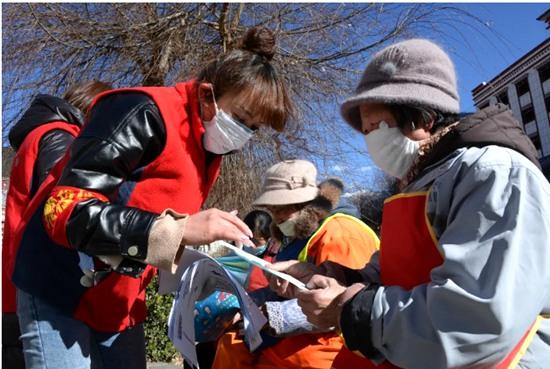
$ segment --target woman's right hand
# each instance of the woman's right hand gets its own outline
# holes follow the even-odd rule
[[[252,232],[244,222],[236,216],[236,212],[227,212],[214,208],[202,211],[189,216],[186,223],[181,244],[184,245],[201,245],[210,243],[217,240],[229,240],[233,241],[237,244],[243,244],[249,246],[254,247],[254,243],[250,240],[253,236]]]

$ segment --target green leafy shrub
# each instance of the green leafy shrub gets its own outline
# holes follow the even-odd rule
[[[146,298],[148,310],[148,317],[144,325],[146,345],[146,353],[148,361],[159,362],[173,362],[179,355],[168,336],[168,329],[167,322],[173,299],[172,295],[160,295],[157,293],[158,287],[158,277],[155,277],[153,281],[148,286],[146,292]]]

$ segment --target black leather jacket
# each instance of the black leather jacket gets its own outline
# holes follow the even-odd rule
[[[117,270],[123,274],[136,275],[143,271],[145,265],[136,261],[143,261],[147,255],[147,244],[150,227],[158,215],[141,209],[126,206],[131,188],[139,179],[143,168],[154,160],[163,150],[166,140],[166,134],[164,122],[154,101],[145,94],[137,92],[122,92],[107,96],[99,101],[90,112],[89,121],[71,146],[70,157],[58,182],[57,186],[68,186],[80,188],[100,193],[108,198],[110,202],[103,202],[94,198],[80,202],[74,207],[66,226],[66,235],[71,246],[90,255],[120,255],[127,257]],[[128,249],[133,246],[137,246],[138,252],[129,256]]]
[[[56,121],[60,121],[81,127],[83,120],[83,115],[77,108],[71,105],[64,100],[51,95],[39,94],[35,98],[19,120],[12,128],[9,133],[9,140],[13,149],[17,151],[30,132],[42,125]],[[43,136],[40,141],[39,145],[38,154],[33,170],[31,189],[30,196],[34,195],[41,184],[57,161],[61,158],[74,138],[71,134],[66,131],[58,129],[54,129]]]

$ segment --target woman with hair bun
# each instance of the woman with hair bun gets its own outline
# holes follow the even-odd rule
[[[197,245],[223,239],[251,245],[252,232],[236,215],[216,209],[200,210],[218,175],[223,155],[240,150],[260,126],[268,126],[281,132],[291,113],[291,103],[282,79],[270,62],[275,52],[275,37],[269,30],[257,26],[247,32],[239,49],[232,50],[208,64],[196,79],[167,87],[141,87],[112,90],[98,96],[87,117],[87,122],[67,153],[40,189],[30,206],[16,235],[19,248],[12,277],[18,291],[18,309],[27,368],[89,368],[101,364],[103,368],[146,368],[143,324],[146,316],[145,289],[158,268],[172,271],[187,245]]]

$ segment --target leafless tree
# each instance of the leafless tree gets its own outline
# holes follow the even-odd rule
[[[275,31],[280,47],[274,61],[290,87],[297,109],[296,117],[283,134],[261,130],[243,152],[226,157],[221,175],[206,204],[228,210],[238,209],[244,216],[260,188],[263,172],[278,159],[304,157],[314,160],[323,173],[330,164],[361,150],[349,145],[353,133],[341,121],[338,111],[339,101],[353,89],[369,55],[382,47],[401,38],[422,35],[436,39],[460,33],[461,27],[482,23],[458,8],[442,4],[377,4],[221,3],[181,3],[9,3],[2,4],[2,74],[3,146],[10,128],[36,93],[62,94],[67,87],[75,82],[93,79],[108,81],[119,87],[141,85],[167,85],[193,77],[210,60],[220,54],[235,47],[243,30],[254,25],[264,25]],[[363,219],[376,230],[379,221],[382,199],[389,194],[386,181],[375,176],[371,187],[379,188],[381,192],[361,192],[351,198],[361,211]],[[153,315],[146,324],[164,329],[165,317]],[[357,177],[356,165],[349,165],[348,173],[337,173],[349,180]],[[165,337],[161,337],[160,346],[169,346]],[[164,355],[170,359],[175,351],[168,350]]]
[[[216,3],[27,3],[12,3],[2,5],[3,69],[3,140],[23,109],[37,92],[59,94],[70,84],[82,80],[99,79],[111,82],[116,86],[171,84],[194,76],[206,62],[223,52],[235,47],[243,30],[252,25],[264,25],[274,30],[278,38],[279,48],[275,62],[289,85],[297,107],[297,115],[284,134],[262,131],[246,151],[230,157],[224,163],[222,176],[208,203],[227,209],[248,210],[248,204],[257,193],[262,171],[276,160],[292,157],[310,157],[321,165],[329,160],[337,160],[353,149],[348,144],[351,131],[342,124],[338,112],[338,101],[353,88],[366,59],[372,52],[397,39],[428,32],[432,35],[451,33],[474,18],[459,9],[442,4],[382,4]]]

